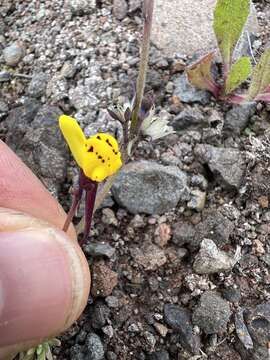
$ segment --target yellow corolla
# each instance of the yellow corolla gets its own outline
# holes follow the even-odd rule
[[[109,134],[99,133],[87,139],[84,134],[77,121],[69,116],[61,115],[59,118],[59,125],[65,139],[68,144],[74,158],[79,166],[83,171],[86,177],[94,181],[99,182],[116,173],[121,168],[122,164],[121,155],[118,144],[115,138]]]

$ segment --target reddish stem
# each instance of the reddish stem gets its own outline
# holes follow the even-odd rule
[[[66,232],[67,232],[68,229],[70,224],[71,223],[76,212],[78,206],[82,197],[83,191],[83,190],[79,185],[79,188],[75,190],[73,196],[74,196],[73,199],[72,205],[69,211],[65,222],[63,227],[63,231]]]
[[[91,187],[86,190],[85,209],[85,225],[83,237],[80,243],[81,246],[85,243],[89,235],[89,234],[91,227],[92,220],[95,202],[98,185],[98,183],[96,182],[92,182]]]
[[[212,92],[215,97],[218,98],[220,94],[221,88],[220,86],[210,80],[206,79],[205,80],[209,91]]]

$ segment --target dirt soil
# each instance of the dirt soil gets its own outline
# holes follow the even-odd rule
[[[89,360],[161,360],[238,359],[269,360],[270,328],[270,210],[269,206],[270,174],[270,106],[262,103],[250,104],[240,107],[219,103],[207,93],[196,93],[196,99],[183,102],[178,94],[184,90],[180,82],[185,66],[191,61],[187,57],[167,58],[152,46],[147,86],[155,92],[157,113],[171,122],[177,132],[157,142],[142,140],[134,156],[135,161],[148,160],[161,164],[160,173],[165,166],[172,166],[186,174],[189,198],[180,199],[178,205],[165,213],[130,213],[128,204],[123,207],[119,202],[116,189],[95,215],[91,237],[84,248],[92,273],[92,288],[87,307],[81,317],[71,329],[61,336],[62,346],[53,350],[56,359]],[[89,134],[101,129],[121,133],[121,127],[106,115],[106,108],[130,97],[138,69],[141,22],[140,1],[118,1],[119,7],[106,0],[88,1],[88,8],[82,1],[66,1],[2,0],[0,7],[0,138],[13,148],[40,178],[66,209],[70,206],[71,198],[70,191],[77,178],[77,169],[65,145],[61,141],[56,119],[63,112],[76,117]],[[255,58],[268,45],[270,32],[270,1],[255,1],[262,30],[253,42]],[[15,42],[15,66],[8,65],[3,50]],[[154,196],[154,192],[147,194],[150,204]],[[82,208],[75,221],[79,221],[83,213]],[[139,193],[143,180],[137,184]]]

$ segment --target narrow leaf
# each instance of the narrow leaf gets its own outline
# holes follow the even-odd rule
[[[245,95],[241,95],[237,94],[236,95],[232,94],[234,95],[230,95],[220,99],[229,102],[227,103],[235,104],[239,105],[246,102],[247,100]]]
[[[219,87],[215,82],[212,76],[211,71],[211,67],[214,56],[214,52],[211,52],[187,68],[187,74],[189,82],[194,86],[200,89],[207,90],[211,92],[217,97],[219,92]]]
[[[243,58],[238,59],[232,66],[226,80],[225,89],[225,95],[229,94],[238,87],[247,79],[251,72],[252,68],[250,58],[246,57],[241,57]]]
[[[262,101],[268,103],[270,103],[270,92],[267,93],[259,94],[256,98],[257,101]]]
[[[244,26],[247,20],[250,10],[250,0],[218,0],[214,13],[214,30],[218,43],[225,67],[227,70],[230,66],[232,55],[237,42],[241,35]]]
[[[249,89],[248,98],[251,100],[256,98],[259,94],[262,94],[269,91],[265,90],[269,87],[270,83],[270,49],[266,49],[262,56],[261,57],[253,72],[252,77],[251,84]]]

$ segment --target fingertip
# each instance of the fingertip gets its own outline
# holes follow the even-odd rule
[[[25,229],[17,231],[0,233],[0,335],[0,356],[15,348],[22,349],[28,344],[35,342],[39,343],[43,339],[55,336],[69,327],[80,315],[87,303],[90,287],[90,276],[88,264],[79,246],[68,238],[64,233],[54,228],[45,227],[41,229]]]

